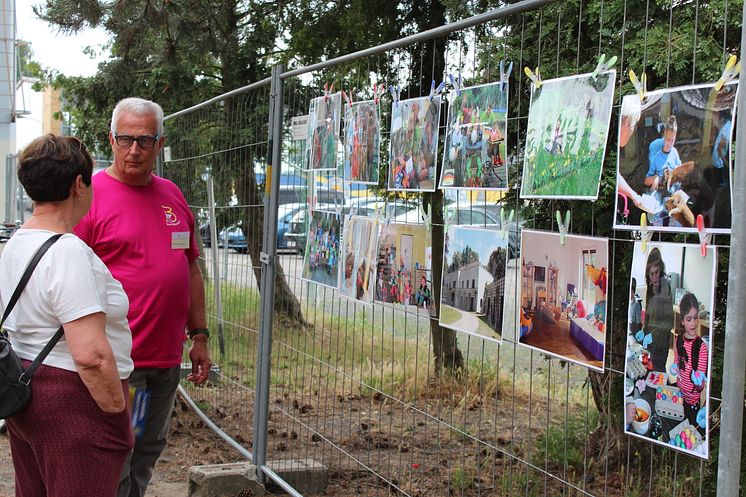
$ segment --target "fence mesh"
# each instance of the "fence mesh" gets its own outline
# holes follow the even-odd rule
[[[713,495],[717,472],[718,416],[727,271],[728,236],[718,236],[719,259],[711,396],[712,426],[709,463],[622,435],[622,409],[629,272],[633,242],[628,232],[611,231],[616,164],[616,124],[622,95],[634,92],[626,72],[647,70],[650,87],[668,87],[716,79],[726,57],[738,47],[741,22],[738,2],[648,2],[561,2],[395,50],[284,79],[284,118],[279,211],[268,218],[278,224],[279,273],[272,344],[268,444],[268,462],[314,460],[329,469],[328,495],[435,495],[692,496]],[[385,195],[385,186],[346,191],[335,173],[306,172],[309,146],[304,139],[293,139],[291,118],[308,114],[310,100],[320,95],[324,82],[352,91],[356,100],[372,98],[372,82],[403,87],[402,99],[429,95],[431,83],[460,73],[468,86],[500,80],[499,60],[513,61],[516,69],[510,80],[508,133],[509,175],[519,178],[529,105],[528,83],[518,69],[540,66],[544,79],[592,71],[600,53],[619,55],[614,109],[599,202],[516,200],[516,180],[501,204],[519,215],[511,229],[532,228],[558,231],[553,212],[571,210],[573,234],[609,237],[609,284],[605,371],[604,375],[517,345],[515,303],[506,305],[501,345],[466,334],[442,332],[429,317],[387,305],[364,306],[341,298],[336,290],[301,280],[309,203],[338,205],[345,214],[351,204],[364,214],[366,205],[381,199],[403,211],[433,205],[433,252],[442,250],[443,218],[437,194]],[[258,337],[263,210],[269,148],[269,83],[166,119],[170,147],[162,172],[181,187],[195,212],[202,239],[211,329],[219,331],[210,339],[218,374],[207,388],[186,388],[209,418],[247,450],[251,450]],[[449,195],[450,208],[464,213],[465,224],[488,226],[496,199],[488,195]],[[381,162],[386,164],[391,99],[381,103]],[[518,259],[509,260],[505,294],[515,299],[520,281]],[[213,180],[215,216],[210,215],[207,178]],[[715,45],[719,58],[707,61],[699,54]],[[695,237],[659,235],[656,239],[696,242]],[[447,111],[444,105],[439,123],[442,148]],[[209,242],[211,228],[217,235],[217,246]],[[407,222],[424,223],[417,214]],[[682,37],[685,25],[694,37]],[[454,372],[447,365],[463,364]]]

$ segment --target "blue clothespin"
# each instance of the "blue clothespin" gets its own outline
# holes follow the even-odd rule
[[[529,67],[524,67],[524,72],[529,79],[533,82],[535,88],[538,89],[542,86],[542,80],[540,74],[539,67],[537,66],[534,73]]]
[[[431,85],[431,87],[429,97],[430,102],[432,102],[434,96],[439,95],[441,93],[445,86],[445,82],[444,81],[439,84],[436,89],[435,82],[435,80],[432,80]]]
[[[617,56],[613,56],[606,60],[605,54],[601,54],[596,67],[591,75],[592,79],[596,79],[599,73],[608,71],[613,68],[617,60]]]
[[[647,97],[647,80],[645,71],[642,73],[639,81],[634,71],[630,70],[628,74],[630,79],[636,90],[639,98],[641,102],[644,102]]]
[[[454,78],[453,74],[449,74],[449,78],[451,86],[453,86],[456,92],[457,96],[461,96],[461,88],[462,90],[463,79],[461,73],[459,72],[458,78]]]
[[[505,240],[507,237],[507,233],[509,230],[512,223],[515,211],[511,210],[509,214],[506,216],[504,208],[500,210],[501,230],[502,236]]]
[[[396,108],[398,108],[398,106],[400,98],[401,89],[400,85],[397,85],[396,90],[392,84],[389,88],[389,90],[391,94]]]
[[[559,230],[560,240],[560,244],[564,246],[565,244],[565,237],[568,231],[570,222],[570,217],[571,215],[569,210],[566,211],[565,220],[563,224],[561,213],[558,209],[556,212],[556,219],[558,224]]]
[[[722,74],[718,80],[715,85],[715,90],[719,92],[726,83],[736,78],[740,72],[740,64],[737,60],[737,55],[731,55],[728,60]]]
[[[501,92],[504,88],[504,86],[508,84],[510,75],[511,75],[513,68],[513,62],[511,61],[508,66],[508,70],[506,72],[504,69],[505,61],[500,61],[499,68],[500,66],[500,78],[499,85]]]

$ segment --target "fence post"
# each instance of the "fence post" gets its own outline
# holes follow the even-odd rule
[[[218,334],[220,357],[222,361],[225,351],[224,329],[223,326],[224,321],[223,317],[222,294],[222,281],[219,269],[219,258],[220,250],[218,249],[217,232],[217,222],[215,209],[214,186],[214,181],[212,175],[207,178],[208,208],[208,216],[210,243],[210,251],[212,255],[212,272],[213,276],[212,280],[214,296],[217,313]]]
[[[282,64],[277,64],[272,69],[270,92],[269,141],[270,159],[268,163],[265,179],[266,184],[264,196],[264,225],[261,258],[262,269],[260,290],[261,300],[259,339],[256,366],[256,390],[254,408],[253,447],[254,463],[257,469],[257,477],[260,482],[264,482],[264,475],[261,468],[266,464],[269,403],[271,345],[273,328],[273,319],[277,226],[279,188],[281,169],[281,156],[283,121],[283,82],[280,76],[283,70]]]
[[[744,381],[746,357],[743,310],[746,305],[746,285],[743,279],[746,265],[746,251],[743,246],[746,241],[746,227],[743,222],[746,210],[741,200],[746,194],[746,162],[741,154],[736,154],[734,168],[732,198],[740,201],[733,202],[731,243],[730,243],[727,305],[723,372],[722,405],[717,483],[717,497],[729,497],[739,495],[744,401]],[[746,126],[738,120],[735,143],[746,143]],[[740,61],[746,57],[746,31],[742,25]],[[737,106],[740,110],[746,108],[746,97],[743,91],[739,91]],[[746,2],[743,6],[743,15],[746,16]]]

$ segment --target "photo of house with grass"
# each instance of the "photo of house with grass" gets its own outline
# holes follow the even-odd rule
[[[595,78],[590,74],[586,74],[544,81],[538,89],[532,84],[531,101],[526,136],[521,198],[568,198],[597,200],[602,167],[608,135],[613,99],[616,70],[599,73]]]
[[[451,226],[446,234],[444,246],[444,262],[441,292],[441,301],[440,324],[445,327],[498,341],[501,341],[508,240],[501,231],[463,226]]]

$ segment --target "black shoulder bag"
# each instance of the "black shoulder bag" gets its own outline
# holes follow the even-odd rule
[[[0,331],[0,419],[5,419],[15,414],[26,406],[31,397],[31,378],[35,372],[64,333],[62,325],[28,368],[25,371],[23,364],[12,348],[7,335],[4,331]],[[1,327],[15,305],[38,263],[47,250],[63,235],[58,234],[49,238],[37,251],[29,263],[19,283],[10,299],[0,322]]]

